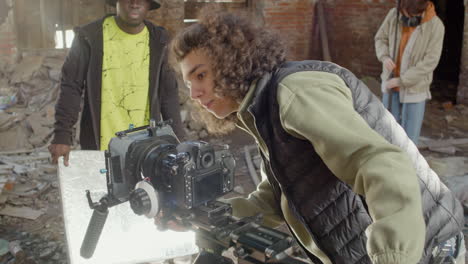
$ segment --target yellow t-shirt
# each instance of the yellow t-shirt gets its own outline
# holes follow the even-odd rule
[[[100,144],[100,149],[103,150],[107,149],[110,139],[115,136],[116,132],[128,129],[131,123],[136,127],[144,125],[149,123],[149,98],[148,94],[149,84],[149,33],[146,27],[139,34],[129,34],[121,30],[116,23],[115,18],[112,16],[105,19],[103,23],[103,54],[101,99]]]

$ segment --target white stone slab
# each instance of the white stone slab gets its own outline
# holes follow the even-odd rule
[[[63,165],[63,159],[60,159],[58,172],[60,184],[65,226],[70,263],[73,264],[78,263],[82,264],[95,263],[103,264],[112,263],[138,263],[154,261],[197,253],[198,249],[195,244],[194,232],[177,232],[169,231],[161,232],[157,230],[152,219],[134,214],[128,202],[110,208],[108,216],[93,257],[87,260],[80,256],[80,249],[92,212],[85,196],[85,190],[90,190],[93,201],[97,202],[103,195],[107,194],[106,181],[105,175],[98,173],[100,169],[105,168],[104,153],[99,151],[71,151],[70,156],[70,164],[68,168]]]

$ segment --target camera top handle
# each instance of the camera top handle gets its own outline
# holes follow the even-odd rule
[[[172,119],[170,119],[163,121],[157,122],[153,119],[150,120],[150,125],[147,125],[134,128],[131,124],[131,126],[129,129],[122,131],[117,132],[114,134],[118,137],[122,137],[125,136],[129,133],[135,132],[146,129],[150,127],[154,128],[155,127],[161,127],[172,124]]]

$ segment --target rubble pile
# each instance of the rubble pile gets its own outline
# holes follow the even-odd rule
[[[32,258],[38,263],[67,263],[67,258],[65,237],[56,167],[50,164],[48,152],[26,151],[12,151],[10,152],[0,152],[0,239],[10,242],[19,241],[20,245],[28,256]],[[8,263],[15,258],[9,253],[4,253],[0,258],[0,263]]]
[[[463,205],[465,213],[465,223],[463,231],[465,236],[465,241],[468,241],[468,140],[468,106],[459,104],[454,105],[451,101],[441,102],[433,100],[427,103],[426,108],[426,112],[423,124],[422,135],[420,139],[419,149],[426,158],[431,168],[438,174],[441,179],[460,201]],[[468,261],[468,254],[465,259]]]
[[[459,104],[453,105],[450,101],[444,102],[431,101],[427,103],[425,118],[423,124],[422,136],[420,140],[419,148],[431,167],[440,177],[443,182],[454,192],[457,197],[464,205],[468,210],[468,157],[468,127],[468,106]]]
[[[55,109],[55,103],[58,97],[61,68],[66,54],[58,52],[49,54],[24,56],[22,60],[16,65],[0,64],[0,139],[0,149],[4,150],[27,149],[32,149],[47,146],[52,137]],[[191,114],[193,107],[193,103],[190,99],[188,90],[181,80],[179,86],[179,94],[181,106],[181,114],[188,140],[194,140],[208,137],[208,133],[204,128],[203,124],[193,118]]]
[[[51,137],[54,119],[54,106],[59,90],[60,70],[64,60],[65,54],[61,53],[53,53],[46,55],[36,55],[26,56],[15,66],[6,64],[0,65],[0,149],[5,150],[28,149],[32,149],[45,146]]]
[[[464,138],[468,137],[468,106],[461,104],[454,105],[451,101],[444,102],[440,102],[432,100],[427,103],[426,108],[426,114],[423,123],[423,134],[428,137],[437,139],[460,138]]]

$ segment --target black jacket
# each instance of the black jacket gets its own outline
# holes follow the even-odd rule
[[[75,29],[75,38],[62,68],[61,87],[59,98],[56,107],[54,137],[52,144],[72,144],[73,127],[77,121],[80,112],[83,95],[84,99],[80,128],[80,142],[82,149],[99,149],[100,143],[101,94],[103,47],[103,29],[102,25],[105,17],[87,25]],[[149,87],[150,109],[150,117],[158,121],[172,119],[172,127],[179,138],[184,138],[184,132],[181,120],[178,93],[178,86],[173,72],[167,62],[167,46],[169,39],[167,32],[163,27],[156,26],[145,20],[150,36],[149,44],[150,52]]]

